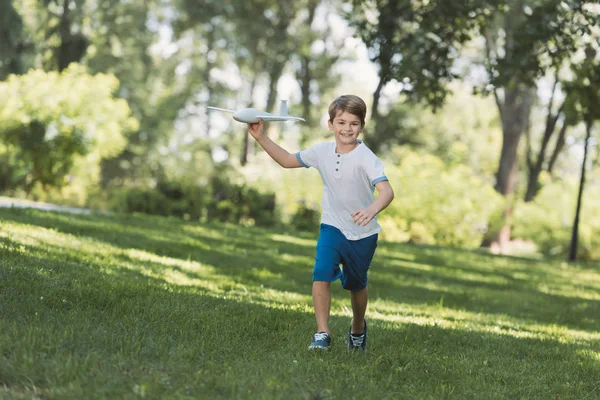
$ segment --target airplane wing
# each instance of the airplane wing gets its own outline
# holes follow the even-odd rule
[[[207,109],[215,110],[217,111],[221,111],[225,112],[234,113],[235,111],[227,109],[219,108],[217,107],[207,106]]]
[[[285,116],[273,115],[264,115],[262,116],[260,115],[255,117],[258,119],[259,118],[266,122],[273,121],[285,121],[290,120],[301,121],[306,122],[305,119],[299,117],[295,117],[286,115]]]

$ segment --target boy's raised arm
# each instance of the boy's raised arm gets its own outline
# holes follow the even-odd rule
[[[264,133],[264,121],[260,118],[258,123],[248,123],[248,131],[267,153],[273,159],[284,168],[297,168],[302,167],[295,154],[290,153],[274,142]]]

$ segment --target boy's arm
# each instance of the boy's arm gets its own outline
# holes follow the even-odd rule
[[[273,159],[284,168],[298,168],[302,166],[295,154],[290,153],[271,140],[264,132],[264,121],[260,118],[258,123],[248,123],[248,131],[268,154]]]
[[[385,180],[386,181],[381,181],[375,184],[375,186],[378,191],[378,196],[368,208],[358,210],[351,214],[355,223],[361,226],[366,226],[371,220],[388,206],[394,198],[394,193],[389,181]]]

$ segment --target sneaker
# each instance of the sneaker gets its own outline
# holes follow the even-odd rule
[[[352,334],[352,328],[350,327],[348,339],[348,350],[360,349],[365,352],[367,340],[367,324],[365,319],[365,324],[364,329],[362,333],[358,335]]]
[[[320,349],[327,350],[331,345],[331,338],[329,334],[325,332],[319,332],[315,334],[314,334],[312,343],[309,346],[309,350],[316,349]]]

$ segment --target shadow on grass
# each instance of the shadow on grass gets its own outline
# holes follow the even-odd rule
[[[207,226],[202,227],[178,220],[143,216],[124,215],[119,220],[93,215],[80,216],[44,212],[29,210],[15,210],[10,213],[0,210],[3,219],[52,229],[62,233],[88,238],[100,243],[105,243],[123,250],[136,249],[166,257],[197,262],[215,267],[220,275],[228,275],[241,282],[258,283],[275,289],[293,291],[300,290],[305,294],[307,285],[311,285],[311,274],[314,255],[314,247],[295,244],[272,239],[274,231],[225,225]],[[144,263],[156,272],[166,266],[148,261]],[[126,254],[115,255],[125,261],[139,261]],[[195,272],[179,269],[192,278],[201,278]]]
[[[386,251],[375,256],[380,271],[373,270],[371,286],[378,295],[398,302],[436,304],[442,302],[444,307],[475,312],[506,315],[538,321],[547,324],[557,324],[590,331],[599,331],[600,325],[595,317],[600,311],[600,301],[578,296],[577,290],[587,291],[587,296],[596,296],[600,287],[580,282],[575,285],[568,283],[573,276],[562,270],[559,265],[535,260],[503,257],[461,250],[390,243],[385,243]],[[561,293],[545,293],[551,289]]]
[[[4,328],[0,336],[0,384],[16,392],[33,386],[50,397],[57,393],[67,394],[80,388],[83,393],[115,398],[131,392],[134,383],[146,382],[152,397],[183,395],[234,398],[252,394],[273,398],[322,398],[323,393],[338,397],[352,393],[356,398],[444,397],[445,390],[458,398],[584,398],[598,389],[598,345],[566,343],[546,338],[532,339],[466,329],[446,329],[439,326],[393,323],[373,318],[370,325],[369,352],[357,363],[357,354],[346,354],[344,341],[350,319],[346,317],[332,317],[334,347],[328,355],[307,352],[306,347],[314,326],[314,315],[289,308],[279,309],[218,297],[197,288],[166,284],[164,280],[116,265],[107,270],[104,260],[64,261],[55,248],[32,246],[3,238],[0,252],[3,278],[0,282],[0,292],[5,300],[0,315]],[[270,385],[269,382],[282,382],[286,385]]]
[[[589,331],[597,331],[599,327],[596,318],[600,311],[600,301],[541,292],[537,286],[550,284],[560,285],[563,278],[552,273],[552,269],[541,262],[514,258],[505,258],[465,251],[427,247],[420,247],[382,242],[375,258],[370,279],[371,299],[391,300],[398,303],[433,305],[443,303],[443,307],[471,312],[504,315],[536,321],[546,324],[558,324]],[[50,228],[60,232],[86,237],[125,250],[134,249],[182,261],[191,260],[215,269],[209,273],[153,260],[143,260],[144,266],[160,277],[171,269],[192,279],[208,280],[217,283],[225,277],[229,277],[230,284],[246,284],[309,295],[314,248],[311,244],[317,236],[305,235],[302,244],[273,239],[273,230],[225,225],[201,226],[172,219],[126,215],[112,218],[90,215],[69,215],[26,210],[0,210],[3,219]],[[141,262],[126,251],[111,256],[123,262]],[[54,251],[61,252],[57,246]]]

